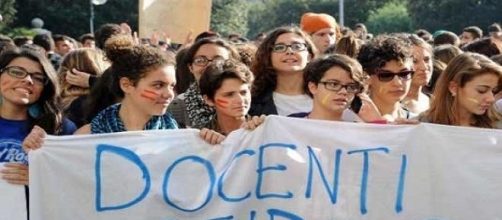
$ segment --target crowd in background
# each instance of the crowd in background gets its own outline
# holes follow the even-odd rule
[[[8,162],[1,171],[3,179],[13,184],[28,185],[27,151],[40,147],[46,134],[56,135],[93,134],[140,130],[196,128],[201,129],[201,138],[212,144],[220,143],[229,133],[242,127],[253,129],[261,124],[267,114],[309,119],[384,124],[401,123],[412,124],[423,122],[447,125],[494,129],[502,128],[502,54],[502,30],[496,22],[488,28],[488,34],[484,34],[480,27],[468,26],[458,35],[450,31],[440,30],[432,34],[422,29],[412,33],[395,33],[372,35],[362,23],[352,28],[339,26],[333,17],[327,14],[307,13],[302,15],[298,26],[278,27],[251,40],[236,34],[225,36],[210,31],[204,32],[180,45],[160,34],[154,34],[149,39],[139,39],[126,24],[104,24],[94,33],[81,35],[77,40],[62,34],[41,33],[32,38],[20,36],[11,39],[0,34],[0,151],[12,153],[0,154],[0,162]]]

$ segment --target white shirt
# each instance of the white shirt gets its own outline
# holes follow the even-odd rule
[[[305,112],[310,112],[312,109],[313,105],[313,101],[311,97],[305,94],[299,95],[286,95],[274,92],[273,93],[273,100],[275,104],[278,114],[279,115],[283,116],[287,116],[294,113]]]

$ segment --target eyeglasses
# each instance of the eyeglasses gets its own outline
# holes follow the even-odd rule
[[[338,92],[343,88],[349,93],[358,93],[362,91],[362,86],[356,83],[342,84],[336,81],[320,81],[319,84],[323,84],[327,90]]]
[[[274,52],[278,53],[282,53],[286,52],[288,48],[292,48],[290,49],[294,52],[304,51],[307,49],[307,45],[304,43],[293,43],[290,45],[280,43],[278,44],[273,45],[272,50]]]
[[[29,75],[35,84],[41,85],[45,85],[49,82],[48,81],[47,77],[42,73],[38,72],[31,73],[22,67],[16,66],[9,66],[11,67],[6,67],[0,70],[1,74],[5,72],[9,75],[16,78],[20,79],[24,79],[25,78]]]
[[[192,63],[195,65],[203,67],[207,66],[210,62],[222,61],[226,60],[223,58],[218,56],[212,59],[209,59],[205,56],[199,56],[194,58]]]
[[[376,74],[380,82],[388,82],[392,81],[397,75],[400,80],[406,81],[411,79],[414,73],[414,70],[406,70],[396,73],[389,71],[385,70],[377,69]]]

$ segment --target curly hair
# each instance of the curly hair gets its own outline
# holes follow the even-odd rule
[[[245,64],[240,61],[231,59],[226,61],[218,62],[214,62],[207,66],[202,75],[199,84],[201,95],[206,95],[212,101],[216,92],[223,84],[224,80],[229,79],[237,79],[247,84],[251,84],[253,80],[253,74]]]
[[[246,65],[249,67],[251,67],[254,60],[257,49],[256,45],[248,42],[249,43],[245,43],[236,45],[236,48],[241,58],[241,61]]]
[[[362,46],[360,50],[357,58],[364,70],[367,74],[371,75],[375,74],[376,70],[384,66],[388,61],[395,60],[404,63],[412,58],[411,47],[411,43],[410,41],[398,36],[384,35],[379,35],[371,40],[367,43]]]
[[[139,45],[134,45],[130,36],[120,35],[110,38],[105,45],[105,52],[106,56],[112,63],[111,69],[113,73],[113,78],[112,91],[120,98],[124,97],[124,94],[119,85],[119,80],[124,77],[132,81],[134,86],[142,78],[144,77],[146,73],[166,65],[175,65],[174,59],[156,48]]]
[[[272,48],[274,45],[278,37],[283,34],[292,33],[296,34],[304,39],[307,45],[308,52],[313,59],[317,52],[315,47],[309,36],[299,28],[294,26],[283,26],[275,29],[271,31],[263,41],[258,48],[256,52],[254,61],[251,69],[254,74],[256,78],[253,85],[252,92],[254,97],[261,95],[268,90],[276,88],[277,80],[277,74],[272,64],[271,57]]]

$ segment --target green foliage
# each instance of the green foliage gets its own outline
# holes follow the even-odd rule
[[[32,30],[24,27],[11,28],[7,27],[3,29],[2,30],[2,34],[4,34],[12,38],[16,37],[17,36],[24,36],[33,37],[37,34]]]
[[[18,16],[13,25],[31,27],[31,20],[36,17],[41,18],[45,23],[44,28],[49,30],[53,33],[63,33],[76,38],[85,33],[89,33],[90,4],[88,0],[70,1],[72,0],[16,0],[16,7],[18,11],[18,15],[28,15],[26,16]],[[105,23],[117,23],[126,22],[130,24],[133,29],[137,29],[138,17],[138,0],[109,0],[106,4],[98,6],[94,6],[95,15],[94,24],[95,29]]]
[[[412,27],[411,18],[410,18],[406,7],[406,3],[402,1],[400,2],[396,1],[394,2],[390,2],[380,8],[376,10],[371,12],[369,17],[366,23],[365,23],[369,31],[375,34],[382,33],[405,32],[409,32],[413,31]]]
[[[261,32],[265,32],[282,25],[299,24],[302,14],[308,12],[324,13],[329,14],[336,18],[339,22],[339,4],[338,0],[334,1],[330,0],[276,0],[274,1],[267,1],[257,2],[250,8],[249,31],[248,36],[253,36]],[[366,21],[371,10],[382,6],[391,0],[344,0],[345,25],[350,27],[358,23]]]
[[[370,31],[377,33],[382,32],[409,31],[420,28],[426,28],[432,32],[438,29],[447,29],[459,33],[465,26],[476,25],[484,29],[492,23],[502,21],[502,0],[345,0],[345,26],[351,27],[360,22],[366,23]],[[253,38],[257,33],[266,32],[281,25],[298,24],[303,13],[308,12],[326,13],[331,15],[339,21],[339,0],[213,0],[211,23],[211,29],[225,35],[232,33],[238,33]],[[16,27],[30,27],[32,18],[38,17],[44,20],[45,24],[44,28],[48,29],[55,33],[65,33],[75,38],[89,31],[90,4],[88,0],[0,0],[0,12],[5,19],[0,24],[0,32],[12,31]],[[109,0],[105,5],[95,6],[95,29],[105,23],[117,23],[128,22],[134,31],[138,28],[138,0]]]
[[[0,21],[0,30],[4,29],[9,24],[14,20],[16,12],[15,5],[15,0],[1,0],[0,3],[0,14],[2,15],[3,19],[4,20]]]
[[[210,24],[212,31],[218,32],[224,36],[234,33],[245,35],[248,31],[248,15],[249,11],[248,2],[244,0],[214,0],[212,3],[211,24]]]
[[[434,32],[435,30],[444,29],[459,33],[467,26],[476,25],[483,29],[485,29],[494,22],[502,22],[502,1],[496,0],[424,0],[422,1],[410,1],[408,5],[408,10],[413,19],[415,26],[419,28],[424,28]]]

